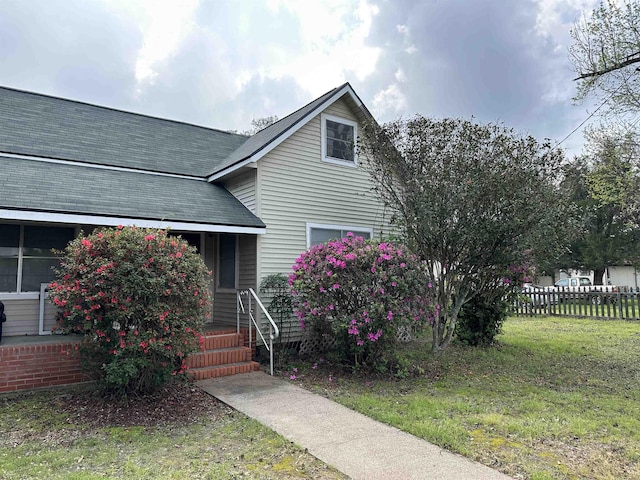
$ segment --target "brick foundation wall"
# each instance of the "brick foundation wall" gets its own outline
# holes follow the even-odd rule
[[[9,346],[0,345],[0,393],[85,382],[89,380],[81,371],[80,357],[74,350],[75,342],[62,342],[60,343],[46,343]],[[242,338],[241,343],[247,346],[249,332],[247,328],[242,328],[241,333]],[[256,338],[254,329],[252,352],[247,361],[256,356]],[[227,332],[236,334],[235,328]],[[237,336],[234,344],[237,345]],[[68,355],[63,352],[69,351]]]
[[[80,359],[74,350],[74,343],[42,343],[44,344],[7,346],[0,346],[0,393],[7,392],[83,382],[89,379],[81,372]],[[68,356],[64,352],[69,351]]]

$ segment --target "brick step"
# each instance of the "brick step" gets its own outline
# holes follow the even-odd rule
[[[191,378],[196,381],[213,378],[251,372],[259,370],[259,365],[257,362],[249,361],[209,367],[188,369],[188,373]]]
[[[243,344],[243,333],[238,334],[234,332],[224,333],[215,333],[211,333],[204,336],[204,350],[214,350],[233,347],[237,347]]]
[[[236,347],[232,347],[217,349],[213,349],[202,352],[191,354],[187,359],[187,365],[191,368],[197,368],[222,365],[227,364],[245,362],[251,361],[252,357],[252,350],[247,347],[238,346]]]

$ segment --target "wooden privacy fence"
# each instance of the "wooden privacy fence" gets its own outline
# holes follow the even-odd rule
[[[513,306],[515,315],[535,316],[536,315],[607,319],[640,320],[640,311],[639,306],[640,292],[624,287],[611,288],[606,286],[604,291],[595,291],[588,288],[572,289],[554,288],[556,289],[542,288],[536,289],[530,289],[523,292]]]

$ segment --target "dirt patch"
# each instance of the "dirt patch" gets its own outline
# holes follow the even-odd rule
[[[68,423],[99,428],[106,427],[161,426],[169,425],[180,426],[192,424],[205,416],[210,418],[229,414],[231,409],[200,389],[190,384],[175,383],[163,387],[153,395],[142,397],[120,399],[106,398],[93,391],[77,392],[69,394],[60,395],[54,402],[58,411],[67,416]]]
[[[230,415],[234,410],[191,384],[174,383],[163,387],[151,396],[122,399],[105,398],[100,392],[90,386],[79,386],[57,390],[24,392],[0,398],[0,406],[9,407],[13,404],[24,404],[21,408],[13,413],[5,412],[0,425],[7,445],[14,447],[31,440],[40,441],[51,446],[61,446],[70,445],[76,440],[104,428],[123,427],[165,427],[180,428],[199,422],[205,417],[212,420]],[[47,408],[42,407],[42,399],[47,403]]]

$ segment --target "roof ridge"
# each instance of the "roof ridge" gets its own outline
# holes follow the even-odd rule
[[[42,97],[58,100],[75,104],[85,105],[91,107],[140,117],[193,127],[209,131],[213,131],[230,135],[248,138],[251,138],[246,135],[226,130],[194,124],[183,121],[160,117],[147,114],[134,112],[107,106],[97,104],[79,100],[75,100],[58,96],[10,87],[0,85],[0,89],[11,91]]]

